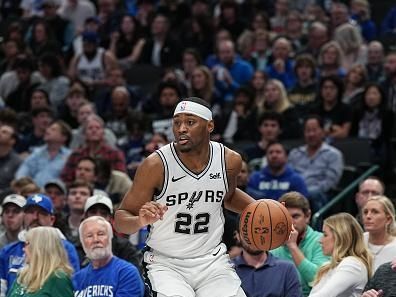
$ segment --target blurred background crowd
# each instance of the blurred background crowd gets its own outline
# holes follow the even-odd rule
[[[0,0],[0,198],[3,206],[14,206],[14,212],[2,211],[4,233],[0,239],[2,246],[15,240],[23,227],[24,203],[19,198],[44,192],[53,202],[54,225],[77,247],[81,264],[86,259],[78,234],[80,223],[92,206],[96,204],[93,214],[103,214],[111,223],[113,211],[131,185],[137,166],[152,152],[173,140],[172,119],[174,109],[181,98],[191,96],[203,98],[210,104],[216,128],[211,137],[238,151],[245,162],[237,185],[257,199],[264,197],[278,200],[284,194],[295,191],[307,197],[313,215],[357,179],[355,185],[332,212],[347,211],[363,223],[361,212],[370,194],[396,197],[396,119],[396,4],[389,1],[350,0],[346,1],[323,0]],[[146,229],[119,245],[119,254],[128,245],[124,256],[139,266],[139,250],[143,245]],[[225,237],[230,251],[234,245],[235,216],[228,213]],[[362,177],[366,171],[377,176],[369,178],[380,190],[367,190]],[[5,216],[18,214],[21,218],[8,221]],[[88,197],[97,197],[98,203],[87,204]]]

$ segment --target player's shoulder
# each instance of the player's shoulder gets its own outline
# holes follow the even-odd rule
[[[163,166],[162,160],[157,152],[153,152],[143,160],[139,167],[140,167],[143,169],[147,169],[149,170],[162,168]]]
[[[242,157],[241,156],[238,152],[229,148],[225,146],[224,145],[225,151],[225,158],[227,162],[240,162],[242,161]]]

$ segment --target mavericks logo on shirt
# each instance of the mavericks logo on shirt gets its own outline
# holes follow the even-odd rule
[[[113,291],[113,286],[103,285],[93,285],[87,287],[83,290],[79,291],[75,291],[74,296],[75,297],[112,297],[114,296]]]

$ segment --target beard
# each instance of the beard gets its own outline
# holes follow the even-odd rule
[[[111,254],[111,245],[108,247],[99,247],[88,250],[86,252],[87,257],[91,260],[99,260],[104,259],[110,256]]]
[[[260,255],[264,253],[264,251],[260,250],[258,250],[250,248],[250,246],[244,242],[240,240],[236,240],[236,246],[243,248],[243,250],[247,253],[251,255],[256,256]]]

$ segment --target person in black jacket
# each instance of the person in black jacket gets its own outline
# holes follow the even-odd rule
[[[167,67],[179,65],[181,61],[182,53],[182,49],[180,45],[176,40],[171,37],[169,30],[170,27],[169,20],[165,15],[161,14],[157,14],[153,20],[151,24],[151,37],[145,43],[143,47],[142,53],[138,62],[145,64],[152,64],[152,65],[166,68]]]
[[[369,139],[371,144],[371,153],[372,161],[381,165],[386,169],[392,169],[388,166],[392,163],[391,143],[390,140],[392,136],[394,124],[394,115],[391,110],[387,107],[386,95],[381,87],[376,83],[369,83],[366,86],[362,94],[362,100],[359,106],[355,108],[352,119],[351,136],[360,138]]]

